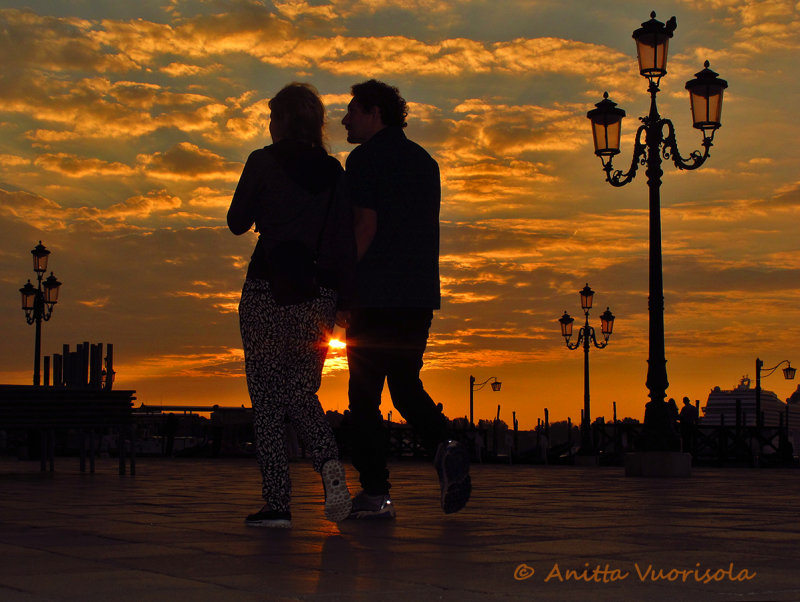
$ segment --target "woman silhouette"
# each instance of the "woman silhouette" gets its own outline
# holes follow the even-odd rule
[[[257,456],[262,475],[263,508],[245,519],[248,526],[291,527],[290,498],[291,488],[284,430],[285,421],[290,421],[311,456],[314,468],[323,476],[326,517],[337,522],[349,516],[351,501],[334,436],[317,396],[326,354],[328,336],[334,325],[338,293],[351,279],[355,258],[352,218],[343,185],[343,169],[336,159],[328,155],[323,143],[325,109],[315,89],[311,85],[294,83],[283,88],[269,103],[272,144],[249,155],[226,217],[231,232],[241,236],[255,224],[259,237],[249,265],[239,305],[240,327],[244,350],[247,382],[253,408]]]

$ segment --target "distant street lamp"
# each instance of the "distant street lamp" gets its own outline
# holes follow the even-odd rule
[[[580,293],[581,299],[581,306],[585,315],[585,325],[580,328],[577,339],[574,344],[570,343],[574,319],[565,311],[559,321],[561,325],[561,332],[569,349],[574,350],[582,345],[584,352],[584,404],[583,417],[581,425],[581,455],[593,455],[594,451],[591,433],[590,395],[589,376],[589,360],[590,342],[598,349],[606,347],[613,330],[613,326],[615,318],[608,307],[601,316],[601,331],[604,338],[603,342],[597,342],[594,328],[589,325],[589,311],[592,307],[594,292],[587,284]]]
[[[54,277],[53,273],[42,282],[43,276],[47,269],[48,257],[50,253],[40,242],[31,252],[33,256],[33,268],[37,277],[37,287],[33,286],[30,279],[23,287],[19,289],[22,297],[22,308],[25,312],[26,320],[29,325],[35,324],[35,351],[33,383],[36,387],[41,384],[40,373],[41,341],[41,325],[43,320],[47,321],[51,318],[54,306],[57,302],[59,290],[61,283]]]
[[[493,391],[500,391],[501,385],[502,383],[495,377],[491,377],[476,386],[475,382],[476,378],[470,374],[470,403],[469,407],[470,411],[470,426],[474,427],[473,405],[474,391],[482,389],[485,385],[491,381],[490,385]]]
[[[693,170],[699,168],[708,157],[715,131],[722,125],[720,120],[723,92],[728,84],[709,69],[709,64],[684,86],[689,92],[694,128],[702,131],[704,152],[693,151],[687,159],[682,158],[678,150],[673,123],[659,115],[656,102],[661,77],[667,74],[666,66],[668,43],[676,27],[676,17],[670,18],[666,24],[656,20],[654,11],[650,19],[632,34],[636,42],[640,74],[648,79],[651,99],[649,116],[641,118],[642,124],[637,130],[631,165],[627,173],[612,168],[612,157],[619,153],[621,124],[625,112],[609,99],[608,94],[586,115],[591,121],[596,155],[601,158],[607,181],[613,186],[620,187],[632,181],[640,164],[647,166],[646,173],[648,179],[650,223],[649,280],[649,357],[646,385],[652,402],[663,402],[669,385],[667,377],[664,336],[664,309],[660,207],[661,159],[671,159],[679,170]],[[670,425],[664,424],[659,426],[666,430]]]
[[[763,427],[763,422],[761,412],[761,373],[764,369],[762,360],[756,357],[756,387],[755,406],[756,418],[755,423],[757,427]],[[783,370],[784,377],[787,381],[795,378],[796,369],[791,367],[789,360],[783,360],[774,367],[766,369],[767,373],[764,376],[765,378],[771,375],[778,368],[785,363],[787,366]]]

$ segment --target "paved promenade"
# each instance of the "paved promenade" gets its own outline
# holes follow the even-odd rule
[[[244,516],[260,507],[258,473],[254,460],[139,459],[136,477],[117,475],[114,460],[101,460],[95,475],[79,473],[76,458],[58,458],[54,474],[38,472],[38,463],[0,459],[0,600],[168,600],[380,600],[385,601],[470,600],[800,600],[800,469],[696,469],[690,479],[625,478],[622,468],[599,468],[481,465],[473,467],[474,495],[468,507],[458,514],[445,516],[437,506],[438,485],[431,465],[405,461],[392,465],[397,520],[391,522],[344,522],[337,526],[323,519],[319,478],[306,463],[293,463],[294,501],[292,530],[253,529],[243,525]],[[351,491],[358,489],[351,466],[347,465]]]

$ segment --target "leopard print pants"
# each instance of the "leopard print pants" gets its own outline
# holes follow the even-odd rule
[[[311,456],[314,468],[319,472],[328,459],[338,459],[338,451],[333,433],[317,396],[327,349],[327,338],[334,325],[336,298],[334,290],[323,288],[318,297],[306,303],[289,306],[278,306],[269,291],[269,285],[265,280],[247,279],[244,285],[239,306],[240,328],[244,348],[246,379],[253,409],[257,457],[262,475],[262,496],[271,510],[289,511],[291,492],[288,460],[284,435],[285,418],[289,420]]]

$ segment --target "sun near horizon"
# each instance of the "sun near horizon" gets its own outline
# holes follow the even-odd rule
[[[346,342],[337,338],[330,338],[328,342],[328,347],[332,350],[340,350],[346,348]]]

